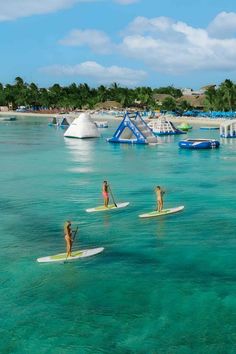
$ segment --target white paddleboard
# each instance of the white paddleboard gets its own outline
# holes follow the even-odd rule
[[[184,209],[184,206],[180,206],[175,208],[164,209],[160,212],[156,211],[148,212],[150,213],[140,214],[139,217],[142,218],[149,218],[162,216],[174,213],[176,213]]]
[[[125,202],[123,203],[119,203],[115,204],[118,206],[116,206],[113,204],[108,205],[108,207],[105,207],[104,205],[93,208],[86,209],[86,212],[94,212],[107,211],[117,209],[123,208],[129,205],[129,202]]]
[[[39,258],[38,257],[37,262],[43,263],[50,262],[65,262],[63,261],[69,262],[77,260],[80,258],[83,258],[92,256],[97,254],[103,251],[105,249],[102,247],[99,248],[89,249],[73,251],[71,257],[66,257],[66,253],[57,254],[57,255],[50,256]]]

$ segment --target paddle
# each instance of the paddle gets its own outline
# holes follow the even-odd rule
[[[78,226],[77,225],[75,232],[74,230],[73,242],[74,242],[76,234],[77,234],[78,230]]]
[[[74,235],[72,241],[72,243],[74,243],[75,237],[78,231],[78,227],[77,225],[75,232],[74,230]],[[67,254],[66,258],[67,259],[63,262],[66,263],[68,256]]]
[[[108,185],[108,187],[110,191],[110,193],[112,197],[113,202],[116,208],[117,206],[117,205],[114,199],[114,198],[110,185]]]

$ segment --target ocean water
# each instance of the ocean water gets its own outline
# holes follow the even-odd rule
[[[109,129],[102,130],[102,138],[88,140],[64,139],[62,130],[47,126],[47,119],[25,119],[16,121],[0,123],[1,188],[0,199],[0,211],[1,254],[0,261],[1,280],[0,295],[0,353],[54,353],[63,354],[124,353],[179,354],[186,353],[228,354],[236,352],[236,216],[236,140],[223,140],[219,150],[191,151],[178,149],[177,142],[186,136],[160,138],[161,145],[151,146],[111,145],[104,140],[114,132],[118,122],[111,122]],[[38,257],[64,252],[63,224],[68,218],[79,225],[79,229],[74,248],[106,247],[104,252],[96,256],[65,264],[40,264],[35,261]],[[166,190],[165,207],[185,206],[184,212],[155,219],[139,219],[138,214],[150,211],[155,207],[154,185],[160,185]],[[130,207],[112,212],[88,214],[84,209],[102,204],[101,185],[104,178],[110,182],[116,202],[129,201]],[[195,126],[189,137],[219,137],[219,131],[201,131]]]

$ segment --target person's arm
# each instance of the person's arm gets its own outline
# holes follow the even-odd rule
[[[67,225],[66,228],[66,233],[70,240],[72,240],[72,234],[71,230],[70,225]]]

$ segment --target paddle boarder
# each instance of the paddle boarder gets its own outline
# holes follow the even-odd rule
[[[165,192],[166,191],[162,190],[160,186],[156,186],[155,190],[157,203],[156,210],[159,212],[161,212],[163,208],[164,203],[163,200],[163,196]]]
[[[64,225],[64,236],[66,243],[66,248],[67,256],[65,257],[71,257],[72,255],[72,245],[73,241],[72,234],[71,225],[71,221],[66,221]]]
[[[108,190],[109,186],[107,181],[104,181],[102,187],[102,193],[104,201],[104,205],[107,209],[109,202],[109,194]]]

